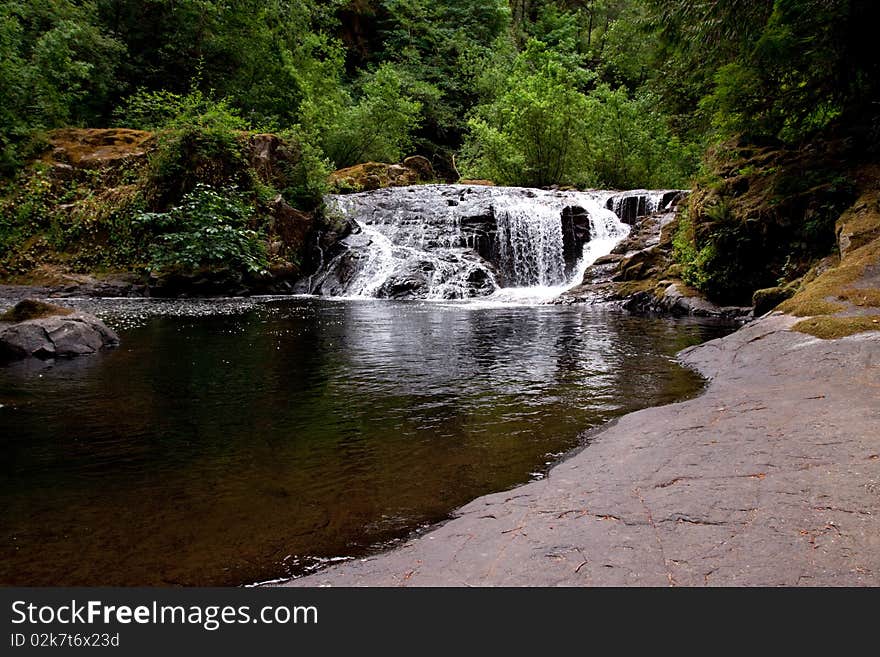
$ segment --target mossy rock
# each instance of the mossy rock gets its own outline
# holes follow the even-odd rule
[[[865,274],[869,267],[874,268],[880,263],[880,238],[848,253],[837,266],[829,268],[805,286],[794,296],[783,303],[779,309],[788,314],[803,317],[832,314],[847,309],[845,301],[850,301],[855,305],[874,307],[880,302],[880,295],[868,288],[857,288],[857,283]]]
[[[781,303],[794,296],[796,290],[795,286],[788,285],[786,286],[779,286],[760,289],[753,294],[752,301],[755,316],[761,316],[772,310]]]
[[[483,179],[460,179],[456,184],[462,185],[481,186],[495,186],[495,182],[491,180]]]
[[[329,175],[329,184],[332,190],[338,193],[346,193],[352,191],[367,191],[388,187],[405,186],[431,182],[436,178],[428,160],[417,155],[406,159],[403,164],[392,164],[377,162],[367,162],[335,171]]]
[[[663,278],[670,278],[681,279],[683,275],[684,269],[683,265],[676,263],[672,263],[663,273]]]
[[[793,330],[804,333],[823,339],[835,339],[869,331],[880,331],[880,316],[819,316],[800,321],[793,326]]]
[[[880,192],[872,191],[861,196],[852,207],[839,218],[836,224],[836,231],[839,248],[842,257],[862,247],[880,237]]]
[[[0,316],[0,321],[7,322],[20,322],[54,316],[70,315],[73,311],[71,309],[44,302],[34,299],[26,299],[21,301]]]

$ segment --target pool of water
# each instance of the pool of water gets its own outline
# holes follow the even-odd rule
[[[641,318],[582,306],[486,307],[474,304],[298,299],[193,301],[102,300],[77,302],[119,330],[123,346],[96,356],[52,363],[20,363],[0,370],[0,584],[13,585],[235,585],[303,574],[331,560],[363,555],[448,517],[452,510],[476,497],[542,476],[553,462],[582,442],[582,432],[629,411],[680,399],[700,391],[701,379],[673,362],[676,351],[732,330],[707,321]]]

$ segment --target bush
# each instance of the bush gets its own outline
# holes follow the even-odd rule
[[[584,181],[583,162],[589,141],[588,118],[593,110],[587,97],[578,91],[576,82],[568,68],[539,42],[532,40],[526,51],[519,56],[503,91],[491,102],[480,106],[468,124],[470,132],[464,147],[462,167],[465,177],[486,178],[502,184],[542,186],[558,183],[576,184]]]
[[[64,0],[44,2],[10,0],[0,4],[0,136],[0,174],[10,174],[28,158],[27,148],[34,132],[72,124],[91,122],[98,117],[117,87],[113,76],[124,50],[122,45],[102,30],[95,11],[95,3]]]
[[[215,186],[234,185],[243,189],[253,189],[255,180],[244,153],[242,134],[249,126],[225,100],[215,101],[197,91],[180,98],[179,104],[171,106],[153,105],[139,100],[128,105],[129,109],[151,107],[156,110],[154,118],[173,110],[175,114],[163,124],[165,129],[159,136],[158,148],[151,158],[148,176],[148,203],[155,210],[167,209],[200,184]],[[173,98],[173,94],[159,96],[160,100]],[[142,100],[150,95],[140,95]]]
[[[673,239],[673,254],[676,261],[682,265],[682,278],[684,282],[702,291],[711,299],[720,303],[748,305],[754,290],[774,284],[774,279],[768,268],[765,246],[766,236],[760,235],[761,226],[753,222],[742,222],[733,215],[727,201],[723,199],[716,199],[703,209],[702,223],[698,228],[693,222],[691,215],[693,207],[679,216],[679,224]]]
[[[135,220],[143,229],[158,234],[150,249],[150,266],[161,273],[170,271],[192,274],[200,270],[230,269],[257,275],[266,273],[268,265],[266,249],[258,232],[248,227],[254,211],[237,190],[230,188],[219,191],[207,185],[200,184],[184,196],[181,204],[165,212],[140,214]]]
[[[291,158],[281,163],[281,177],[276,183],[286,201],[298,208],[310,210],[321,205],[324,194],[329,191],[329,176],[333,168],[318,144],[319,139],[314,132],[309,132],[298,126],[279,135],[289,146],[295,152]]]
[[[533,40],[516,61],[502,91],[490,102],[479,106],[468,124],[470,131],[463,152],[463,168],[467,177],[492,179],[498,183],[531,186],[558,184],[602,186],[620,188],[684,186],[697,161],[695,149],[684,145],[672,135],[663,116],[655,109],[659,102],[646,92],[632,99],[624,88],[615,90],[601,84],[587,93],[580,90],[593,83],[592,75],[577,67],[572,55],[562,55]]]
[[[591,134],[590,147],[585,165],[586,175],[593,185],[625,189],[642,187],[653,188],[679,188],[687,185],[689,176],[696,168],[698,160],[696,149],[685,145],[671,133],[663,116],[656,111],[659,101],[646,91],[632,99],[623,88],[613,90],[606,85],[601,85],[589,94],[592,107],[589,129]]]
[[[176,118],[187,112],[187,105],[193,108],[193,103],[187,103],[187,96],[164,90],[152,91],[141,88],[121,102],[120,106],[114,110],[114,122],[116,126],[144,130],[155,130],[163,128],[174,122]]]
[[[406,88],[401,74],[391,65],[382,65],[374,73],[365,75],[359,85],[360,96],[356,102],[343,96],[335,106],[310,100],[305,103],[303,124],[317,127],[323,151],[336,167],[340,168],[367,161],[397,162],[403,158],[412,144],[412,135],[420,121],[422,104],[411,97]]]

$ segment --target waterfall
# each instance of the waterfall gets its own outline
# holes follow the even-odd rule
[[[331,195],[325,198],[328,211],[355,223],[354,232],[344,239],[308,283],[310,293],[338,297],[365,297],[443,299],[531,297],[550,297],[581,281],[586,268],[628,234],[629,227],[614,210],[637,216],[662,206],[666,192],[580,192],[458,185],[422,185],[378,190],[348,195]]]
[[[503,190],[493,190],[493,207],[497,230],[496,237],[499,255],[499,267],[506,273],[505,280],[509,287],[554,286],[564,282],[565,269],[561,209],[557,204],[505,194]]]
[[[646,190],[642,189],[623,192],[612,192],[607,194],[605,201],[607,209],[612,210],[622,222],[632,225],[638,218],[658,212],[665,211],[675,204],[683,194],[687,194],[688,190]]]

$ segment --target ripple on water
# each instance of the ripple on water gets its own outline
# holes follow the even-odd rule
[[[333,559],[358,556],[438,520],[475,497],[541,476],[555,459],[579,444],[580,433],[624,412],[694,394],[702,383],[670,359],[681,348],[721,334],[728,329],[698,321],[642,319],[585,307],[475,307],[459,304],[324,301],[308,297],[194,300],[64,300],[101,317],[121,333],[122,347],[94,357],[0,369],[0,484],[4,514],[0,560],[0,584],[239,584],[310,572]]]

